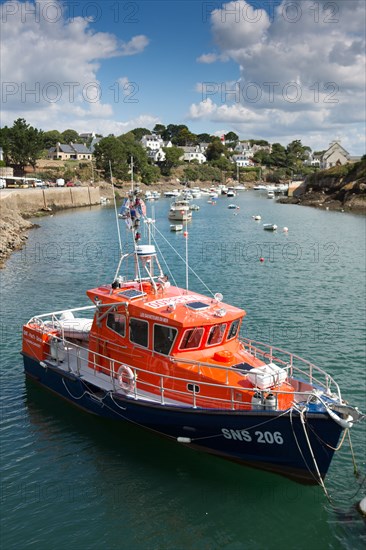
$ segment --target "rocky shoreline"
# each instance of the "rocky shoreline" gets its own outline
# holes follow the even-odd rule
[[[21,249],[24,245],[28,237],[28,231],[37,226],[21,216],[19,212],[10,210],[6,208],[1,208],[0,235],[0,268],[4,267],[5,261],[13,251]]]
[[[328,210],[350,212],[366,214],[366,159],[349,166],[337,166],[325,171],[318,172],[306,178],[304,182],[295,190],[292,197],[287,197],[279,199],[280,203],[296,204],[324,209]]]
[[[302,196],[288,197],[281,197],[276,201],[283,204],[292,204],[313,207],[325,210],[345,212],[351,212],[359,214],[366,214],[366,195],[358,196],[356,195],[351,197],[344,201],[338,200],[321,192],[308,192]]]
[[[100,203],[100,196],[112,198],[112,190],[111,186],[102,185],[97,188],[75,188],[75,191],[66,188],[43,190],[42,189],[2,190],[0,197],[0,213],[1,217],[0,226],[0,268],[4,267],[6,261],[11,253],[22,248],[28,238],[28,233],[30,229],[38,227],[38,225],[29,221],[30,217],[39,217],[47,215],[62,209],[95,205]]]

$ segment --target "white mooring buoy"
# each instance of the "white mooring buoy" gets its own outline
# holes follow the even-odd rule
[[[358,506],[361,513],[365,516],[366,516],[366,497],[365,497],[359,502]]]

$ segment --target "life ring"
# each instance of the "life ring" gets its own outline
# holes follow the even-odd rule
[[[130,367],[122,364],[119,368],[118,371],[117,376],[118,382],[120,386],[125,392],[130,392],[131,390],[132,392],[135,387],[135,382],[136,378],[134,373]]]

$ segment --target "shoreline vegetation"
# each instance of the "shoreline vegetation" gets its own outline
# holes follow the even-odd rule
[[[30,229],[38,227],[35,223],[30,222],[28,218],[36,218],[51,214],[62,209],[88,207],[101,204],[101,197],[113,200],[113,189],[110,183],[102,182],[93,186],[62,188],[34,189],[20,189],[4,190],[0,195],[0,269],[4,267],[7,260],[11,253],[22,248],[26,243]],[[352,213],[366,214],[366,161],[361,161],[355,169],[350,171],[342,176],[335,170],[320,172],[305,180],[295,192],[293,197],[280,197],[277,201],[281,203],[293,204]],[[140,188],[143,193],[147,190],[157,190],[161,192],[179,187],[179,182],[170,180],[148,185],[136,181],[136,186]],[[117,200],[124,197],[130,188],[130,183],[126,182],[122,187],[116,185],[114,188]],[[212,182],[196,182],[191,185],[199,185],[203,187],[209,187]],[[243,182],[249,190],[253,186],[254,182]]]

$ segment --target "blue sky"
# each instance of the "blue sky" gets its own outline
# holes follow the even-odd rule
[[[365,154],[365,2],[361,0],[332,1],[242,0],[228,2],[194,1],[128,1],[40,0],[36,2],[9,1],[1,3],[2,125],[9,125],[20,116],[42,130],[74,128],[80,132],[95,131],[104,135],[119,135],[140,126],[152,129],[156,123],[186,124],[194,133],[210,132],[219,135],[233,130],[243,139],[260,138],[285,145],[296,138],[315,150],[325,149],[333,139],[339,139],[352,156]]]

